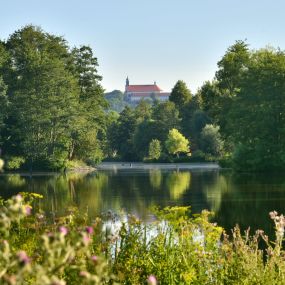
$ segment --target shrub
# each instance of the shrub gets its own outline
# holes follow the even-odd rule
[[[12,156],[8,158],[5,167],[6,168],[9,170],[16,170],[20,169],[21,166],[25,163],[25,159],[23,157],[19,156]]]
[[[160,141],[156,139],[152,139],[152,140],[149,145],[149,159],[159,160],[158,159],[160,158],[161,154],[161,146]]]
[[[214,160],[222,155],[223,151],[224,143],[219,132],[219,126],[214,125],[210,124],[206,124],[204,128],[202,129],[200,137],[199,144],[201,149],[206,155],[208,157],[207,160]]]

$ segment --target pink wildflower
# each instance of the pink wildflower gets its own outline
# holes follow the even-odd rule
[[[65,226],[61,226],[59,229],[60,233],[61,233],[65,236],[66,234],[67,236],[68,230]]]
[[[26,253],[25,251],[19,251],[17,254],[17,256],[21,265],[24,266],[30,263],[30,259]]]
[[[32,209],[32,207],[28,205],[26,206],[25,207],[25,212],[27,216],[31,215]]]
[[[18,194],[15,196],[15,202],[20,203],[24,200],[23,199],[22,195]]]
[[[93,227],[89,226],[88,225],[85,229],[88,234],[92,235],[94,232]]]
[[[156,285],[157,284],[157,280],[155,276],[154,275],[150,275],[147,280],[148,284],[151,285]]]
[[[94,263],[96,265],[98,261],[98,257],[95,255],[94,254],[91,258],[91,259]]]

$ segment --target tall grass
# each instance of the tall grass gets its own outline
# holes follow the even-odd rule
[[[242,233],[237,225],[228,235],[221,227],[208,221],[211,213],[204,211],[199,215],[191,215],[190,207],[170,207],[160,210],[154,209],[157,220],[148,224],[143,223],[134,216],[130,216],[122,220],[108,215],[108,228],[106,222],[100,218],[90,221],[86,215],[81,215],[76,211],[65,217],[49,222],[46,216],[37,211],[36,201],[37,195],[18,195],[7,201],[1,201],[0,218],[0,284],[6,285],[25,284],[53,285],[76,284],[233,284],[285,284],[285,254],[283,245],[285,218],[274,211],[270,213],[270,217],[274,223],[276,230],[276,237],[274,241],[270,241],[263,231],[259,230],[252,234],[248,230]],[[265,245],[260,249],[260,241]]]

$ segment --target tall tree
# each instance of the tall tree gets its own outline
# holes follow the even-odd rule
[[[191,101],[192,97],[192,95],[185,82],[181,80],[178,80],[171,92],[169,99],[169,100],[175,104],[179,111],[180,110],[181,110],[185,104],[186,104]]]
[[[152,112],[152,107],[149,101],[144,100],[140,100],[140,101],[136,107],[135,109],[135,113],[137,118],[138,123],[142,122],[151,118]]]
[[[219,88],[222,90],[222,95],[230,97],[235,96],[239,91],[240,87],[241,79],[243,75],[247,70],[247,66],[249,62],[250,58],[250,53],[248,45],[245,41],[239,40],[229,47],[226,53],[223,57],[218,63],[218,70],[216,73],[216,80],[217,78]]]
[[[284,112],[285,106],[285,52],[269,48],[257,51],[253,53],[246,72],[241,81],[239,94],[236,98],[229,114],[229,128],[236,146],[235,159],[236,165],[240,168],[241,164],[245,168],[253,170],[278,169],[284,169],[285,157],[285,116]]]
[[[71,53],[72,59],[72,63],[68,66],[76,79],[80,90],[79,95],[79,103],[77,127],[72,130],[71,137],[72,138],[69,149],[69,158],[71,159],[75,157],[87,160],[92,160],[96,161],[103,155],[97,156],[102,153],[102,141],[106,141],[106,114],[105,109],[107,108],[108,104],[104,96],[104,91],[100,83],[102,77],[98,75],[97,69],[98,65],[97,57],[94,57],[92,49],[87,46],[82,46],[79,48],[74,48]]]
[[[7,143],[7,148],[15,146],[9,153],[16,153],[21,152],[31,161],[39,160],[45,161],[49,164],[58,166],[62,164],[66,158],[68,147],[68,141],[71,130],[76,123],[75,117],[77,112],[78,94],[76,82],[74,78],[66,68],[68,53],[68,48],[63,38],[51,35],[44,32],[39,28],[32,26],[27,26],[11,35],[6,44],[7,50],[10,55],[10,63],[8,71],[5,75],[8,85],[8,93],[10,104],[8,120],[8,131],[10,139]]]
[[[234,107],[234,102],[240,91],[242,80],[247,71],[251,56],[251,52],[249,51],[248,44],[244,41],[236,41],[233,45],[228,48],[225,54],[218,63],[218,70],[216,73],[214,82],[207,82],[201,87],[200,93],[202,100],[202,107],[213,120],[215,124],[219,125],[222,136],[226,139],[227,148],[230,150],[233,143],[228,119],[230,110]]]
[[[203,127],[203,125],[201,129],[198,128],[196,123],[198,122],[197,120],[198,116],[196,115],[203,113],[201,109],[200,102],[199,103],[200,97],[196,94],[191,101],[184,105],[184,106],[181,111],[181,129],[183,134],[191,140],[192,144],[192,146],[196,144],[200,132]],[[204,117],[207,117],[206,113]],[[208,119],[207,123],[210,120]]]
[[[66,161],[74,158],[91,161],[99,161],[102,157],[102,149],[106,140],[106,113],[107,103],[103,94],[103,89],[100,84],[101,77],[97,72],[98,61],[90,47],[84,46],[70,50],[64,38],[52,35],[35,26],[29,25],[13,33],[4,45],[8,55],[8,59],[2,69],[0,64],[0,69],[8,89],[7,94],[9,105],[5,122],[6,126],[3,135],[5,139],[3,147],[9,155],[23,155],[30,162],[40,162],[42,167],[59,167],[64,165]],[[0,46],[0,60],[1,62],[1,44]]]
[[[136,126],[136,117],[133,110],[126,106],[122,112],[121,111],[120,116],[117,121],[117,122],[113,124],[112,128],[111,141],[113,144],[112,148],[118,151],[118,153],[123,159],[127,160],[131,160],[138,159],[134,151],[133,138]]]
[[[156,126],[156,122],[153,120],[144,120],[136,126],[133,139],[134,147],[135,152],[141,160],[146,157],[147,157],[148,153],[149,145],[152,139],[157,138],[158,134]]]
[[[157,136],[153,137],[161,141],[165,141],[167,137],[169,130],[173,128],[179,128],[181,119],[179,117],[179,112],[176,108],[174,103],[169,101],[167,101],[154,106],[152,117],[154,121],[154,127],[156,131],[156,135]]]

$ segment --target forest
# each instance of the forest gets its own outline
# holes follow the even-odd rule
[[[217,64],[217,70],[213,79],[205,82],[194,95],[181,79],[174,85],[168,102],[151,101],[141,101],[135,106],[129,106],[124,100],[124,93],[116,91],[106,94],[101,83],[102,76],[97,72],[98,60],[90,46],[70,47],[65,38],[45,32],[39,27],[28,25],[16,31],[6,40],[0,41],[0,154],[5,163],[5,168],[9,170],[26,169],[57,170],[85,165],[94,166],[102,160],[117,161],[172,162],[218,161],[221,166],[231,167],[238,171],[276,171],[285,169],[285,51],[269,47],[252,51],[246,41],[237,41],[228,48]]]

